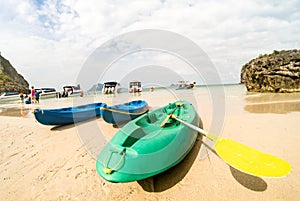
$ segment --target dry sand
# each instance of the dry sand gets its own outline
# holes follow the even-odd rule
[[[30,113],[26,118],[16,117],[0,116],[0,182],[0,200],[117,200],[203,200],[207,201],[226,200],[235,201],[247,200],[251,201],[262,200],[284,200],[295,201],[300,199],[300,161],[299,157],[300,149],[300,126],[299,122],[300,112],[277,112],[277,105],[268,104],[264,108],[270,107],[268,112],[262,113],[257,104],[248,104],[246,99],[245,105],[238,104],[229,101],[233,109],[226,112],[222,136],[230,138],[252,147],[282,158],[288,161],[293,169],[289,175],[283,178],[260,178],[248,175],[230,167],[213,153],[201,161],[199,155],[200,149],[205,150],[200,138],[196,143],[193,149],[183,162],[171,169],[154,177],[139,182],[123,183],[111,183],[104,180],[96,173],[95,164],[95,159],[87,150],[78,136],[77,127],[73,125],[58,127],[45,126],[37,123]],[[102,119],[96,119],[89,122],[85,122],[76,126],[86,125],[90,123],[97,124],[101,130],[111,137],[118,129],[104,123]],[[209,128],[210,116],[201,117],[205,127]]]

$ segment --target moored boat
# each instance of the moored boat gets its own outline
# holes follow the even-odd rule
[[[109,81],[111,82],[106,82],[103,84],[102,93],[105,94],[114,94],[119,91],[118,90],[119,83],[118,83],[114,81]]]
[[[102,117],[104,121],[111,124],[118,125],[126,123],[129,121],[134,119],[147,112],[149,109],[147,102],[143,100],[135,100],[130,102],[126,103],[109,106],[107,105],[101,108],[102,112]]]
[[[171,118],[165,118],[172,113],[178,117],[194,125],[198,126],[201,121],[194,108],[191,104],[185,101],[178,101],[170,104],[164,107],[155,110],[141,116],[131,121],[118,131],[110,141],[104,148],[99,155],[96,162],[96,169],[99,175],[106,180],[113,182],[129,182],[144,179],[160,173],[172,167],[180,162],[189,152],[192,148],[197,138],[197,131],[191,129]]]
[[[20,100],[20,96],[18,92],[2,92],[0,95],[0,102],[7,102],[16,101]]]
[[[188,82],[190,81],[179,81],[177,85],[177,86],[176,90],[189,89],[195,88],[194,87],[196,84],[196,82],[190,83]]]
[[[131,81],[129,84],[129,93],[135,93],[142,92],[142,86],[140,81]]]
[[[54,109],[35,109],[34,112],[35,117],[38,122],[45,125],[60,125],[71,124],[77,122],[83,121],[101,116],[101,112],[100,108],[106,105],[105,103],[93,103],[91,104],[81,105],[79,106],[62,108]]]
[[[63,86],[63,92],[61,93],[61,97],[79,96],[83,96],[83,91],[80,86],[79,84],[76,86],[71,85]]]
[[[40,99],[54,98],[58,97],[58,93],[60,92],[57,92],[55,88],[43,88],[39,89],[36,89],[36,93],[37,91],[40,92]]]

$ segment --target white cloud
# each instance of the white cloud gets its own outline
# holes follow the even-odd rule
[[[38,5],[39,1],[29,0],[18,1],[13,0],[2,2],[0,9],[0,50],[3,56],[10,60],[21,74],[32,84],[39,86],[55,86],[58,90],[63,85],[75,82],[76,76],[85,60],[92,51],[106,41],[122,33],[145,28],[170,30],[183,35],[194,41],[208,54],[219,70],[224,82],[238,82],[240,69],[243,64],[262,53],[269,53],[276,49],[290,49],[299,48],[300,42],[300,4],[297,0],[285,1],[235,1],[231,0],[221,1],[214,0],[206,1],[187,1],[183,0],[175,1],[137,1],[114,1],[106,0],[102,1],[94,0],[81,1],[67,0],[50,0]]]

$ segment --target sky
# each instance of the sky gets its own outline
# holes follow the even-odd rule
[[[198,45],[208,56],[216,68],[223,83],[238,83],[240,79],[240,70],[243,65],[260,54],[271,53],[275,50],[292,49],[300,49],[300,1],[296,0],[283,1],[279,0],[247,0],[243,1],[223,0],[172,0],[153,0],[149,1],[143,0],[124,1],[118,0],[22,0],[1,0],[0,13],[0,47],[1,55],[8,59],[18,72],[23,75],[28,82],[36,87],[54,87],[60,91],[64,85],[75,84],[79,73],[89,56],[102,44],[121,34],[144,29],[156,29],[174,32],[188,38]],[[164,53],[156,53],[155,57],[161,60],[149,61],[143,64],[136,59],[142,55],[132,55],[115,63],[116,66],[132,66],[134,70],[139,71],[137,67],[147,70],[146,66],[171,66],[166,62],[175,60],[172,56]],[[111,79],[121,79],[128,75],[120,75],[119,71],[112,68]],[[177,66],[182,65],[179,60]],[[147,57],[153,56],[152,52]],[[162,62],[161,58],[166,58]]]

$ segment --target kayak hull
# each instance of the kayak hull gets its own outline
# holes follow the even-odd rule
[[[107,104],[103,103],[91,103],[93,104],[89,104],[73,107],[62,108],[56,109],[35,109],[34,112],[35,117],[38,122],[45,125],[61,125],[70,124],[83,121],[101,116],[101,112],[100,108],[104,107]]]
[[[126,103],[110,106],[106,106],[102,108],[101,107],[102,113],[102,119],[108,123],[116,125],[121,125],[126,123],[138,117],[147,112],[148,112],[149,108],[147,102],[142,100],[137,100]]]

